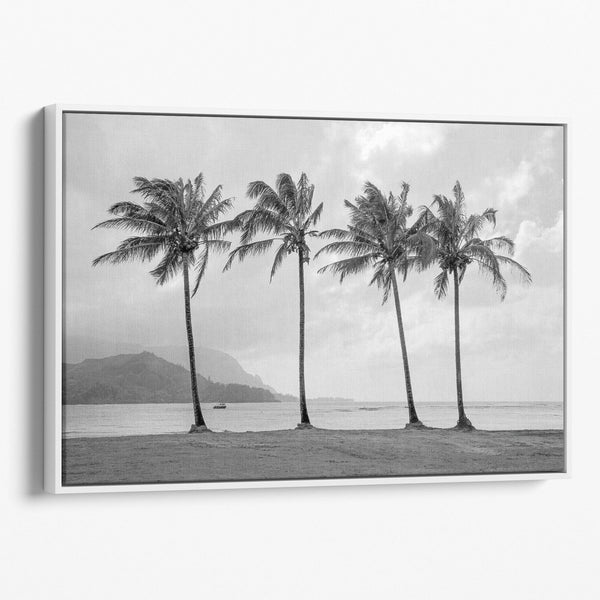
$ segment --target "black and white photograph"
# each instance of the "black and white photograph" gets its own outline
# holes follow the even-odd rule
[[[170,114],[65,109],[62,115],[62,281],[61,482],[64,487],[122,485],[546,473],[565,472],[564,315],[565,126],[560,123],[492,122],[262,115]]]

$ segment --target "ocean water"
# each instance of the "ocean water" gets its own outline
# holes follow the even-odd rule
[[[185,404],[75,405],[63,407],[63,435],[68,438],[163,434],[185,432],[193,421],[192,405]],[[404,404],[388,403],[329,402],[317,404],[309,402],[308,406],[312,424],[316,427],[335,429],[391,429],[404,427],[407,421],[407,410]],[[479,429],[492,430],[540,429],[563,429],[563,406],[559,403],[466,404],[466,411],[474,426]],[[202,409],[207,423],[213,431],[254,431],[288,429],[294,428],[299,420],[299,409],[296,403],[243,403],[229,404],[225,410],[213,409],[211,404],[203,404]],[[420,418],[427,425],[435,427],[453,427],[457,419],[456,405],[451,403],[424,403],[417,406]]]

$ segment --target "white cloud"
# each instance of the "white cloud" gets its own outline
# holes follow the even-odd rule
[[[497,198],[500,205],[513,204],[527,196],[533,188],[535,181],[533,163],[523,158],[514,172],[506,176],[498,176],[486,179],[486,184],[498,188]]]
[[[522,256],[526,251],[533,248],[547,252],[561,252],[563,245],[563,211],[559,211],[557,217],[555,224],[549,227],[545,228],[533,221],[527,220],[521,222],[515,241],[518,256]]]
[[[550,173],[554,170],[550,166],[556,155],[558,150],[561,146],[562,142],[562,130],[558,127],[549,127],[543,131],[539,138],[537,149],[535,153],[535,162],[538,169],[543,173]]]
[[[561,141],[559,137],[561,131],[556,127],[551,127],[543,130],[537,139],[534,148],[523,158],[512,172],[505,172],[485,179],[484,183],[487,190],[485,196],[490,198],[490,190],[496,197],[496,206],[513,206],[523,199],[527,199],[540,183],[543,177],[553,173],[553,167]]]
[[[360,159],[366,162],[374,152],[390,148],[403,155],[430,155],[441,147],[445,138],[445,127],[441,124],[415,123],[386,123],[382,124],[369,124],[359,129],[356,135],[356,141],[360,148]]]

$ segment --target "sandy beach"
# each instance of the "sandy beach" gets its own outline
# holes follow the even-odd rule
[[[63,485],[186,482],[277,479],[332,478],[423,475],[534,472],[561,472],[564,467],[564,434],[561,430],[489,431],[461,432],[437,429],[423,430],[302,430],[279,431],[236,433],[177,434],[104,438],[84,438],[63,440]]]

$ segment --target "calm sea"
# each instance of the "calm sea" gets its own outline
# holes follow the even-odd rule
[[[135,405],[77,405],[64,407],[63,418],[63,432],[67,438],[141,435],[186,432],[193,420],[192,404],[139,404]],[[334,429],[382,429],[403,428],[407,420],[407,411],[404,405],[397,403],[330,403],[314,404],[309,403],[309,412],[313,426]],[[563,429],[563,409],[561,403],[514,403],[510,404],[477,404],[467,405],[467,414],[476,428],[489,430],[540,429]],[[287,429],[294,428],[299,419],[298,405],[294,403],[247,403],[243,404],[229,404],[225,410],[213,409],[211,404],[202,404],[204,416],[209,426],[213,431],[253,431]],[[437,427],[453,427],[457,418],[456,405],[448,403],[418,404],[419,416],[426,425]]]

